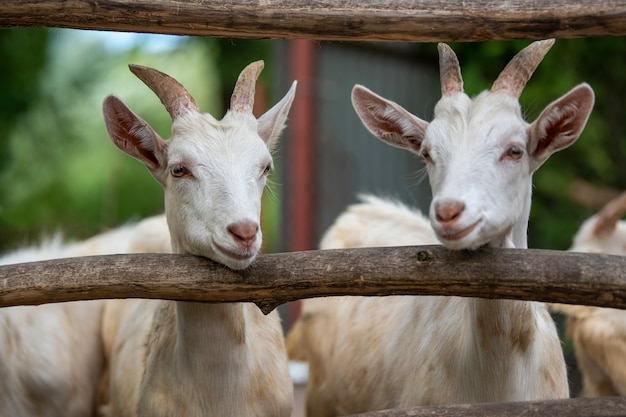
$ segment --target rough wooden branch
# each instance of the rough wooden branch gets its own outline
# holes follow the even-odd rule
[[[4,2],[0,11],[0,27],[23,26],[54,27],[244,38],[301,38],[323,40],[382,40],[430,42],[435,41],[480,41],[496,39],[524,39],[617,36],[626,35],[626,1],[562,0],[543,1],[535,0],[514,0],[503,2],[484,0],[461,2],[454,0],[415,1],[411,0],[267,0],[261,1],[203,0],[26,0],[22,1]]]
[[[0,266],[0,307],[4,306],[105,298],[154,298],[218,302],[250,301],[256,303],[266,312],[285,302],[303,298],[337,295],[386,295],[401,294],[442,295],[529,300],[626,308],[626,257],[541,250],[490,249],[486,248],[474,252],[448,250],[440,246],[370,248],[300,252],[260,255],[253,265],[245,271],[233,271],[206,259],[192,256],[155,254],[116,255],[76,258]]]
[[[457,417],[541,417],[616,417],[626,415],[626,397],[612,397],[610,398],[578,398],[563,400],[485,404],[447,406],[421,407],[403,410],[399,409],[374,412],[359,414],[358,417]]]

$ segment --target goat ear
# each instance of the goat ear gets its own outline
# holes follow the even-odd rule
[[[363,123],[372,134],[390,145],[417,153],[420,149],[428,123],[415,116],[394,102],[384,99],[363,86],[355,85],[352,91],[352,105]]]
[[[166,146],[166,142],[151,128],[147,122],[142,119],[133,112],[118,98],[114,96],[109,96],[104,100],[103,107],[104,119],[108,134],[115,145],[122,151],[144,163],[153,175],[159,182],[163,183],[162,173],[164,168],[162,161]]]
[[[273,107],[258,118],[258,131],[259,135],[265,142],[270,150],[273,148],[280,134],[284,128],[286,120],[295,96],[297,81],[294,81],[291,87],[284,97],[275,105]]]
[[[576,141],[584,128],[594,104],[594,92],[588,84],[581,84],[562,97],[547,106],[529,128],[529,152],[534,164],[533,171],[537,169],[553,153],[568,147]]]

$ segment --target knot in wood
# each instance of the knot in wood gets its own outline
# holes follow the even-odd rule
[[[416,256],[417,262],[422,262],[431,261],[435,260],[435,257],[433,253],[429,250],[421,250],[417,252]]]

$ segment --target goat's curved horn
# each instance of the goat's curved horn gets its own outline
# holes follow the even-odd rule
[[[546,54],[555,42],[554,38],[546,40],[538,41],[532,43],[515,55],[500,74],[492,86],[491,91],[503,90],[508,92],[512,97],[519,98],[526,84]]]
[[[138,77],[142,81],[156,94],[169,113],[173,120],[190,111],[199,112],[198,106],[193,98],[189,93],[178,81],[166,74],[155,69],[143,66],[131,64],[129,67],[132,73]]]
[[[448,96],[459,92],[463,92],[463,82],[459,62],[457,57],[453,50],[447,44],[439,43],[438,46],[439,58],[440,74],[441,88],[443,96]]]
[[[626,191],[620,195],[607,203],[600,211],[593,229],[593,234],[597,236],[605,236],[612,232],[615,228],[617,223],[622,217],[626,211]]]
[[[251,63],[242,70],[237,80],[231,99],[230,106],[231,110],[243,112],[252,113],[254,101],[255,85],[260,73],[264,67],[264,61],[260,60]]]

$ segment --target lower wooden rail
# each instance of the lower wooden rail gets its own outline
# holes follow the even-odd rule
[[[473,417],[590,417],[621,417],[626,416],[626,397],[607,397],[605,398],[578,398],[559,400],[523,402],[498,403],[444,406],[420,407],[408,409],[398,409],[373,412],[358,415],[358,417]]]

